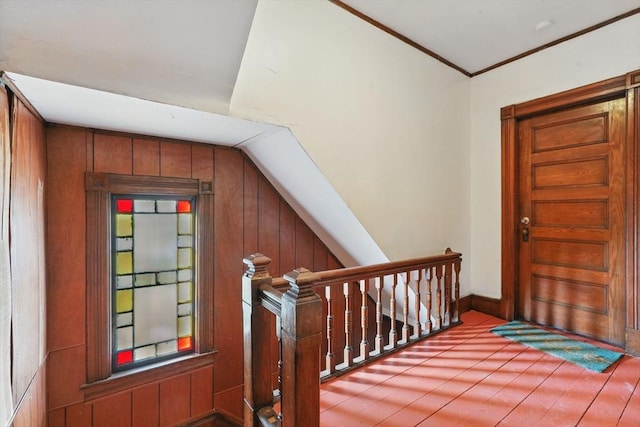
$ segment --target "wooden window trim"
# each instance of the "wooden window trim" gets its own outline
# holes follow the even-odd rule
[[[213,182],[194,179],[139,176],[87,172],[85,176],[86,204],[86,272],[87,276],[86,297],[86,319],[87,323],[86,340],[86,370],[85,399],[92,399],[98,396],[163,378],[213,363],[214,344],[213,339],[213,211],[214,205]],[[111,366],[111,264],[110,247],[111,239],[110,202],[112,194],[132,194],[186,196],[197,196],[197,208],[195,241],[196,253],[195,279],[196,293],[196,339],[195,354],[171,361],[112,375]]]

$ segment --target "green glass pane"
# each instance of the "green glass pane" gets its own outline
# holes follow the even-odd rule
[[[191,280],[192,276],[192,274],[191,269],[183,269],[178,271],[178,281],[181,282],[185,282]]]
[[[127,275],[123,276],[117,276],[116,281],[116,285],[117,289],[122,289],[131,288],[132,286],[132,276],[130,275]]]
[[[158,277],[157,279],[159,284],[171,284],[176,283],[177,279],[176,281],[177,276],[176,271],[168,271],[164,272],[158,273]]]
[[[117,350],[127,349],[133,347],[133,328],[129,326],[130,327],[118,328],[117,331]]]
[[[180,337],[191,336],[192,334],[192,327],[191,329],[192,321],[192,317],[190,316],[186,316],[182,317],[178,317],[178,336]]]
[[[134,200],[134,211],[137,212],[144,212],[151,213],[155,212],[155,201],[153,200]]]
[[[132,215],[128,215],[118,214],[116,217],[116,237],[127,237],[132,236],[133,232],[132,221]]]
[[[192,299],[192,287],[191,282],[184,282],[178,284],[178,302],[181,303],[190,302]]]
[[[156,355],[156,346],[154,345],[150,345],[148,346],[142,347],[135,349],[134,354],[134,360],[138,361],[139,360],[143,360],[149,358],[155,357]]]
[[[117,252],[116,255],[116,274],[120,275],[132,274],[132,252]]]
[[[116,293],[116,313],[120,313],[132,311],[133,305],[133,301],[132,299],[133,293],[131,289],[125,290],[118,290]]]
[[[192,243],[193,239],[191,235],[180,235],[178,238],[178,247],[192,247],[193,245]]]
[[[177,204],[175,200],[157,200],[156,205],[157,203],[157,212],[160,213],[175,213],[176,211],[176,204]]]
[[[156,274],[154,273],[147,273],[145,274],[139,274],[135,275],[135,285],[138,286],[147,286],[156,284]]]
[[[125,313],[117,314],[117,327],[127,326],[133,324],[133,313],[131,312],[127,312]]]
[[[178,217],[178,234],[184,235],[191,234],[192,234],[191,223],[192,215],[190,214],[179,214]]]
[[[182,248],[178,249],[178,268],[186,268],[191,267],[191,248]]]
[[[177,340],[171,340],[171,341],[160,343],[157,346],[157,355],[160,356],[167,354],[176,353],[178,349],[177,348]]]
[[[192,305],[189,301],[189,303],[179,304],[178,307],[178,315],[180,316],[184,316],[192,314]]]

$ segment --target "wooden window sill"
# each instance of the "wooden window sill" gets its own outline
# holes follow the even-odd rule
[[[84,402],[92,400],[125,390],[193,370],[208,366],[213,364],[216,351],[211,352],[186,356],[156,365],[152,365],[125,372],[117,373],[106,379],[82,385],[81,388],[84,393]]]

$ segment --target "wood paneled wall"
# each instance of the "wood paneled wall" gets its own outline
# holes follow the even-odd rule
[[[244,269],[241,258],[258,250],[272,258],[271,275],[281,275],[300,265],[315,270],[341,266],[308,227],[283,200],[257,169],[239,150],[209,145],[128,135],[66,126],[47,127],[48,195],[47,251],[48,257],[48,303],[47,307],[49,362],[47,367],[48,415],[49,426],[95,425],[122,426],[166,425],[191,419],[215,410],[242,418],[242,384],[243,380],[241,279]],[[86,362],[85,333],[85,200],[84,175],[85,171],[214,180],[215,192],[214,225],[214,344],[217,351],[214,366],[188,372],[91,401],[85,401],[81,386],[85,381]],[[273,348],[265,351],[274,355],[278,352]]]
[[[45,245],[44,241],[46,160],[44,127],[41,121],[27,109],[23,103],[14,98],[12,120],[10,210],[10,242],[12,285],[12,381],[15,410],[14,426],[45,426],[45,338],[46,334],[45,315]]]

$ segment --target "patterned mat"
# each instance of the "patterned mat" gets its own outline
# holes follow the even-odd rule
[[[537,349],[590,370],[598,372],[602,372],[623,356],[623,354],[586,343],[574,340],[561,335],[555,334],[529,324],[516,321],[511,322],[491,329],[493,333],[520,343],[529,347]]]

